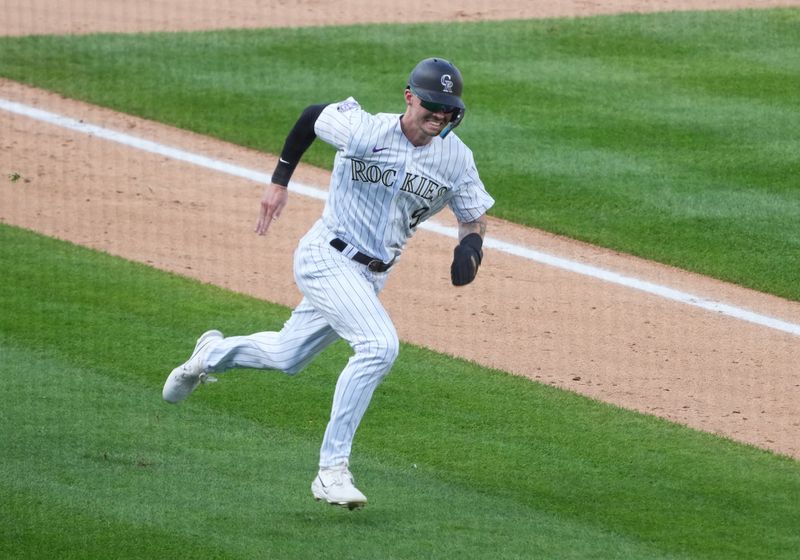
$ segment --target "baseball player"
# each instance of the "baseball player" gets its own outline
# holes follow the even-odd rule
[[[355,432],[376,388],[395,362],[399,347],[397,332],[378,296],[410,237],[421,223],[449,205],[457,218],[460,241],[455,248],[451,269],[451,282],[458,287],[474,281],[481,261],[486,222],[485,213],[494,203],[480,179],[470,150],[453,132],[465,115],[460,71],[451,63],[441,58],[428,58],[418,63],[411,72],[404,93],[405,111],[401,114],[368,114],[353,97],[336,103],[313,105],[305,109],[288,135],[270,184],[265,187],[255,231],[264,236],[287,204],[289,179],[307,148],[318,137],[337,148],[327,201],[322,216],[300,241],[294,256],[294,278],[304,297],[280,331],[225,338],[219,331],[211,330],[201,335],[189,360],[172,371],[163,387],[163,398],[172,404],[182,401],[204,381],[215,380],[209,374],[239,368],[278,370],[291,375],[300,371],[325,348],[342,337],[354,351],[336,384],[330,418],[321,444],[319,470],[310,488],[315,499],[352,509],[364,506],[368,498],[356,487],[348,465]]]

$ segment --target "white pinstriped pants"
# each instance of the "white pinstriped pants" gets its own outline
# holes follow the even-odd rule
[[[278,370],[291,374],[299,372],[330,344],[343,337],[355,352],[338,378],[333,399],[330,419],[325,432],[320,452],[320,467],[332,466],[348,461],[355,432],[368,406],[375,389],[389,371],[398,354],[399,342],[395,327],[378,297],[388,273],[373,273],[364,266],[349,259],[330,246],[329,241],[333,236],[320,220],[301,240],[294,257],[295,280],[304,297],[280,331],[225,338],[212,347],[206,359],[207,371],[219,373],[235,367]]]

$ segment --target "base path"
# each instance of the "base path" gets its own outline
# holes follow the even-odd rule
[[[175,31],[211,29],[316,26],[373,23],[396,23],[517,19],[556,17],[572,17],[629,12],[645,13],[678,10],[724,10],[754,7],[762,8],[800,5],[798,0],[557,0],[506,0],[502,2],[487,0],[458,0],[390,2],[383,0],[200,0],[4,0],[0,14],[0,34],[12,35],[150,31]]]
[[[623,406],[800,458],[800,340],[798,336],[488,248],[478,281],[458,290],[448,284],[453,239],[427,230],[417,233],[382,296],[403,340]],[[321,212],[322,202],[294,193],[282,218],[263,239],[252,233],[262,186],[251,181],[0,110],[0,220],[292,307],[300,298],[291,276],[291,254],[299,238]],[[145,1],[136,3],[63,0],[6,1],[4,15],[14,33],[192,29],[213,19],[214,27],[247,26],[322,24],[323,15],[334,14],[326,22],[363,21],[406,20],[395,7],[378,11],[376,2],[324,2],[266,2],[233,0],[222,3]],[[793,324],[800,324],[800,304],[494,219],[487,234],[496,239],[763,314]],[[0,80],[0,97],[258,171],[271,174],[274,157]],[[495,11],[488,2],[437,2],[438,14],[405,5],[403,13],[419,20],[577,15],[609,11],[612,3],[558,2],[559,12],[514,1]],[[745,2],[647,2],[644,8],[623,0],[614,10],[636,10],[741,7]],[[301,165],[294,179],[324,189],[329,173]],[[283,18],[258,19],[277,7]],[[759,5],[796,5],[800,2],[755,2]],[[37,21],[38,10],[54,16]],[[14,172],[22,177],[13,183],[7,177]],[[453,225],[452,216],[443,217],[443,225]]]

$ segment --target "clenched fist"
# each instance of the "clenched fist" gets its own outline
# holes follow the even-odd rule
[[[451,278],[453,286],[462,286],[468,284],[474,280],[482,260],[482,250],[483,238],[477,233],[472,233],[465,236],[455,248],[453,261],[451,265]]]

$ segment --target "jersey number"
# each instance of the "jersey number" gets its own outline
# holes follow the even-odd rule
[[[423,219],[424,215],[431,209],[428,207],[421,207],[414,211],[410,217],[414,219],[410,222],[409,227],[412,229],[416,227]]]

